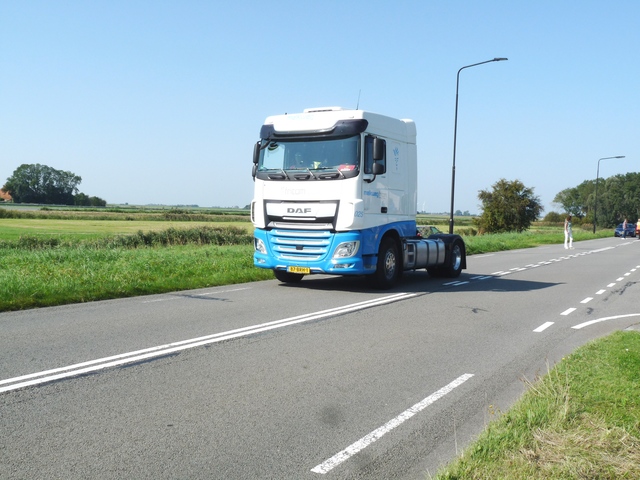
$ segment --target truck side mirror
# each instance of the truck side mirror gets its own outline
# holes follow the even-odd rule
[[[373,173],[375,175],[381,175],[385,173],[386,169],[385,170],[385,166],[383,163],[375,162],[374,163],[372,167]]]
[[[385,157],[385,151],[386,142],[381,139],[377,137],[373,139],[373,160],[376,161],[383,160]]]
[[[261,142],[257,142],[254,146],[253,157],[253,163],[257,165],[259,162],[260,150]]]

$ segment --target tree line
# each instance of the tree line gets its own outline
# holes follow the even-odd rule
[[[45,165],[37,164],[21,164],[7,180],[2,189],[16,203],[25,203],[86,206],[106,206],[107,201],[95,196],[90,196],[79,192],[78,185],[83,181],[81,177],[71,172],[59,170]]]
[[[625,174],[618,174],[605,179],[598,179],[596,195],[596,180],[588,180],[575,187],[563,190],[556,195],[553,202],[559,205],[569,214],[582,220],[583,223],[593,223],[595,216],[598,226],[610,228],[620,223],[626,218],[631,222],[636,222],[640,217],[640,173],[634,172]]]

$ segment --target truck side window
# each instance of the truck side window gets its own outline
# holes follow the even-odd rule
[[[374,136],[365,136],[365,148],[364,169],[364,173],[369,174],[373,174],[373,167],[374,161],[373,156],[373,152]],[[383,152],[383,158],[377,161],[384,165],[386,162],[386,140],[379,139],[378,141],[383,143],[385,146],[382,150]]]

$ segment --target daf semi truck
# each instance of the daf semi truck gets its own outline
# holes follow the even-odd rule
[[[418,177],[415,122],[407,119],[397,119],[361,110],[326,107],[305,110],[297,114],[285,114],[268,117],[261,128],[260,139],[254,146],[253,161],[254,197],[251,204],[251,219],[254,226],[254,266],[272,270],[279,281],[289,283],[299,282],[305,275],[317,274],[367,276],[377,288],[392,288],[406,270],[426,269],[431,276],[458,277],[466,265],[466,248],[461,236],[453,234],[435,234],[424,238],[419,235],[416,222]]]

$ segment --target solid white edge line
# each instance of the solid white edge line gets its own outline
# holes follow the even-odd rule
[[[630,314],[614,316],[610,317],[606,317],[599,319],[593,320],[571,327],[573,329],[580,329],[590,325],[606,321],[611,320],[630,317],[636,316],[640,316],[640,312],[635,314]]]
[[[538,333],[539,333],[545,330],[554,324],[554,322],[545,322],[545,323],[533,330],[533,332]]]
[[[219,342],[283,327],[326,317],[339,313],[344,313],[392,302],[418,295],[411,293],[400,293],[377,299],[360,302],[342,307],[338,307],[318,312],[265,323],[187,340],[99,359],[17,377],[1,380],[0,385],[7,384],[14,384],[0,388],[0,393],[41,383],[45,383],[64,378],[75,376],[129,363],[137,362],[151,358],[166,355],[195,347]]]
[[[408,409],[382,426],[368,434],[327,460],[312,469],[313,473],[325,474],[372,443],[376,441],[384,435],[450,392],[455,388],[461,385],[475,375],[465,373],[452,382]]]

